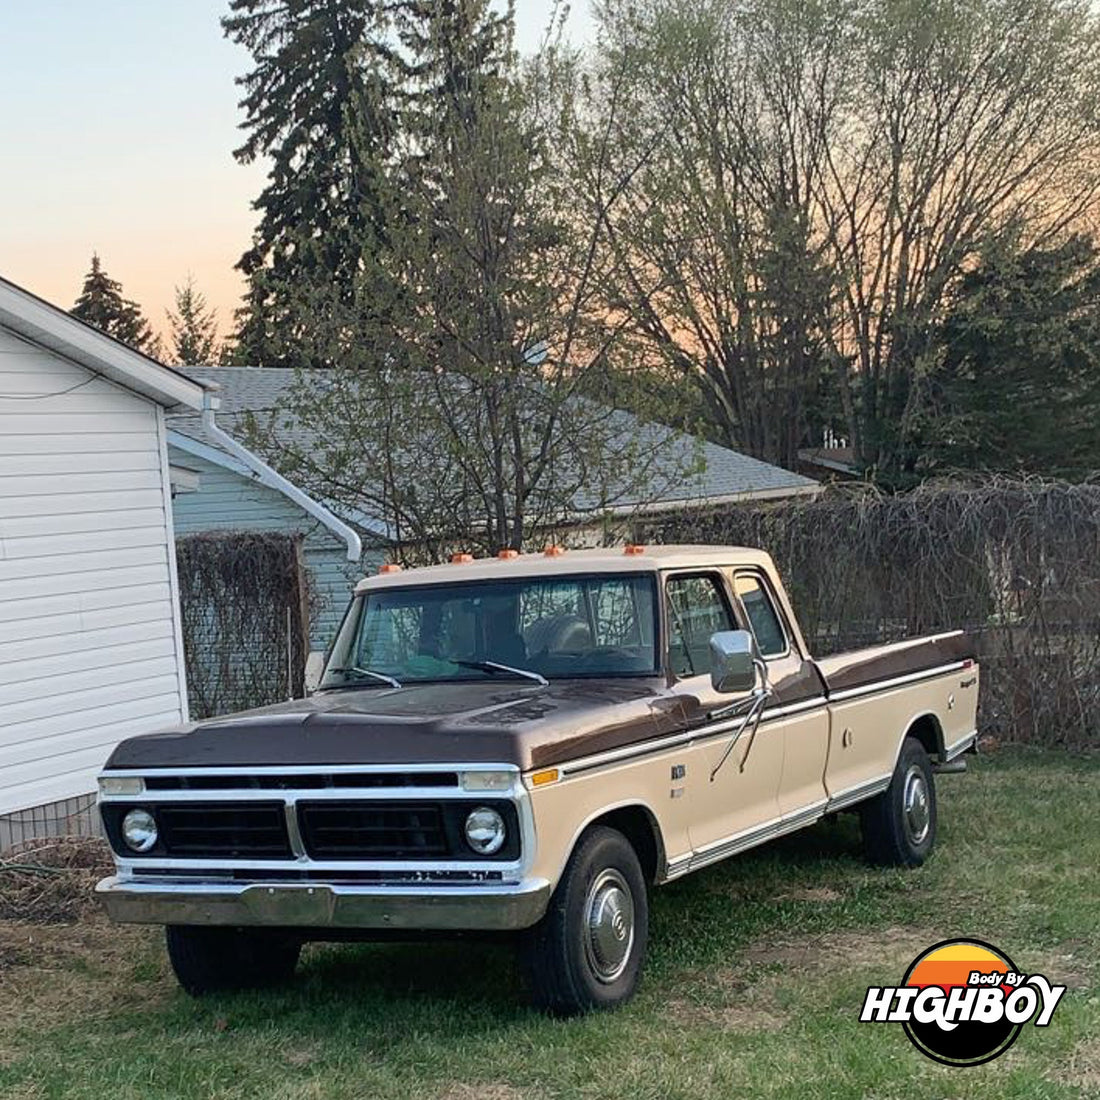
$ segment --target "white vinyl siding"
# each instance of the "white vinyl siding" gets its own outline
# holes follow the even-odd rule
[[[179,651],[163,416],[157,404],[0,328],[0,815],[89,793],[109,752],[120,739],[181,722],[186,716]]]

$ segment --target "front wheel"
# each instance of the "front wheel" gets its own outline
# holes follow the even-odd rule
[[[301,942],[276,930],[209,926],[167,926],[166,945],[173,971],[183,989],[194,997],[213,992],[265,987],[288,981],[293,975],[301,950]]]
[[[648,904],[644,877],[637,855],[625,836],[613,829],[599,825],[584,834],[570,858],[543,919],[521,937],[520,956],[535,1005],[560,1016],[619,1006],[634,994],[639,978],[648,939]]]
[[[870,861],[881,865],[920,866],[934,847],[937,824],[937,803],[931,763],[923,745],[915,738],[907,737],[904,742],[889,787],[880,795],[866,802],[861,808],[861,824],[865,853]]]

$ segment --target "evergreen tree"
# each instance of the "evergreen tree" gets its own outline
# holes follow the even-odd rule
[[[254,205],[261,215],[252,244],[237,265],[250,282],[237,323],[235,361],[266,365],[328,366],[308,354],[310,318],[298,309],[302,286],[332,285],[346,304],[350,299],[364,244],[383,230],[379,193],[380,165],[386,158],[393,133],[392,74],[398,63],[385,38],[389,4],[376,0],[230,0],[231,13],[221,22],[226,36],[251,51],[255,67],[242,79],[245,141],[234,155],[243,164],[265,156],[272,163],[266,186]]]
[[[156,357],[161,351],[159,340],[152,332],[137,303],[123,297],[120,283],[110,278],[103,268],[98,254],[93,253],[90,270],[85,277],[81,293],[70,312],[75,317],[141,352]]]
[[[960,469],[1077,477],[1100,469],[1100,250],[1090,237],[1078,234],[1059,246],[1021,248],[1012,241],[987,248],[980,264],[962,278],[937,335],[941,358],[929,381],[931,415],[923,424],[923,473]]]
[[[209,308],[205,297],[196,287],[192,276],[188,275],[186,282],[175,288],[176,312],[166,311],[171,333],[171,357],[173,362],[182,365],[211,365],[220,359],[216,312]]]

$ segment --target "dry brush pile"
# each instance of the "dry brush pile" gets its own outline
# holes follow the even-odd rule
[[[67,923],[83,918],[97,907],[93,892],[96,881],[112,872],[113,864],[106,842],[98,837],[71,836],[50,838],[29,842],[5,853],[0,860],[0,920],[39,923]]]
[[[833,489],[816,498],[757,508],[740,507],[703,517],[683,515],[648,534],[658,540],[754,545],[770,551],[787,580],[811,649],[819,655],[917,634],[963,627],[977,636],[983,669],[980,722],[982,730],[999,738],[1078,748],[1096,746],[1100,732],[1100,485],[994,479],[977,485],[929,485],[904,495],[886,496],[864,487]]]

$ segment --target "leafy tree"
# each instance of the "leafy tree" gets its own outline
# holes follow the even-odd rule
[[[205,296],[196,288],[193,277],[189,275],[184,284],[175,288],[176,312],[166,311],[170,327],[171,357],[173,362],[183,365],[211,365],[222,356],[218,338],[216,312],[208,307]]]
[[[398,60],[386,40],[390,3],[374,0],[230,0],[230,14],[221,21],[226,36],[250,51],[256,64],[242,79],[245,141],[233,154],[243,164],[265,157],[271,164],[267,184],[254,205],[261,215],[252,244],[237,265],[250,281],[243,308],[239,311],[235,357],[238,362],[267,365],[329,365],[308,359],[310,317],[298,311],[302,285],[328,284],[336,289],[345,304],[351,300],[360,260],[368,241],[384,229],[379,192],[379,163],[386,158],[394,130],[391,73]]]
[[[615,145],[628,158],[653,147],[644,168],[633,177],[609,227],[609,240],[619,262],[608,308],[619,306],[667,369],[694,381],[707,408],[715,435],[722,443],[788,466],[796,462],[797,450],[820,432],[827,373],[836,368],[825,338],[833,280],[813,227],[814,194],[811,185],[823,151],[811,120],[797,110],[792,92],[799,79],[817,79],[829,89],[831,63],[813,37],[820,15],[797,3],[729,5],[706,0],[691,2],[613,0],[603,5],[603,78],[595,87],[594,113],[613,100],[607,89],[621,71],[631,75],[618,92],[630,105],[620,110]]]
[[[619,503],[646,499],[695,464],[692,446],[679,445],[673,458],[607,402],[609,369],[623,360],[622,326],[608,316],[594,290],[605,276],[602,226],[621,186],[608,176],[605,194],[590,199],[572,187],[563,164],[582,154],[573,143],[576,63],[566,52],[550,47],[525,71],[513,49],[510,11],[502,18],[483,0],[410,6],[399,26],[410,74],[400,159],[392,170],[386,235],[382,250],[362,260],[355,302],[310,290],[307,302],[320,357],[344,367],[327,375],[327,385],[305,374],[292,401],[269,425],[256,424],[255,441],[275,438],[282,466],[349,510],[382,517],[401,543],[436,558],[456,545],[494,551],[522,547],[580,511],[602,519]],[[296,446],[293,428],[304,424],[321,443],[308,449]],[[388,298],[371,269],[375,262],[393,277]]]
[[[954,468],[1024,474],[1079,476],[1100,468],[1100,251],[1091,237],[1077,234],[1060,246],[1020,248],[1016,240],[995,242],[952,292],[946,316],[937,332],[942,358],[928,380],[930,414],[922,425],[922,473]]]
[[[85,277],[81,293],[70,311],[72,315],[112,337],[146,354],[156,357],[161,353],[160,340],[154,335],[138,304],[123,297],[120,283],[110,278],[103,268],[98,254],[93,253],[90,270]]]

